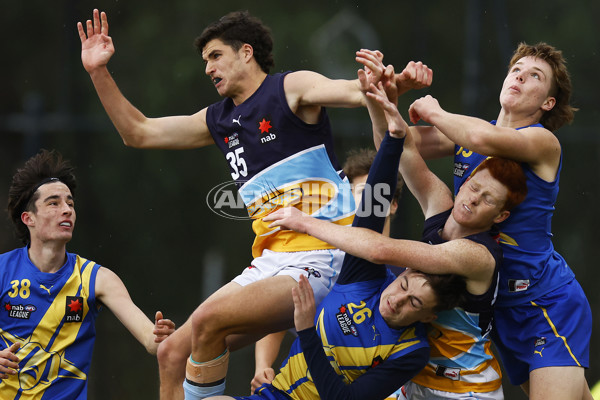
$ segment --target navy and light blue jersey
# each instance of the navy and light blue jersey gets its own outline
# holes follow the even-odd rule
[[[431,322],[428,336],[431,352],[429,363],[412,381],[428,388],[455,393],[488,392],[500,389],[502,382],[502,375],[500,366],[492,351],[490,334],[492,327],[493,306],[496,300],[498,284],[498,275],[502,259],[502,251],[496,239],[498,234],[496,229],[464,237],[486,247],[495,260],[495,268],[492,281],[487,291],[479,296],[467,292],[463,307],[437,312],[437,319]],[[439,234],[451,213],[452,209],[426,219],[422,241],[434,245],[446,242]]]
[[[249,216],[253,219],[253,227],[256,237],[253,247],[253,256],[258,258],[264,249],[276,251],[298,251],[333,248],[328,244],[307,235],[277,228],[269,229],[267,224],[262,222],[262,217],[283,206],[294,205],[314,217],[329,220],[342,225],[349,225],[352,221],[355,207],[349,184],[343,173],[335,155],[329,119],[324,107],[318,124],[307,124],[292,112],[286,100],[283,83],[287,72],[267,76],[262,84],[250,98],[236,106],[229,97],[208,107],[206,121],[214,141],[223,153],[229,165],[231,175],[247,208]]]
[[[67,262],[57,273],[45,273],[36,268],[29,259],[27,246],[0,255],[0,299],[2,308],[0,312],[0,350],[10,347],[14,342],[21,342],[21,347],[16,354],[19,358],[19,373],[0,381],[1,399],[87,399],[87,380],[96,332],[94,325],[99,309],[95,296],[95,281],[99,265],[73,254],[66,252]]]
[[[499,224],[500,234],[500,241],[504,255],[503,265],[500,272],[497,306],[511,306],[533,300],[565,284],[574,279],[574,274],[562,256],[554,250],[552,241],[551,220],[559,188],[559,180],[563,156],[558,169],[556,179],[552,182],[547,182],[538,177],[526,163],[521,164],[527,179],[528,193],[524,201],[513,209],[509,218]],[[486,157],[456,145],[454,176],[456,193],[469,175]],[[542,127],[541,123],[531,126]]]

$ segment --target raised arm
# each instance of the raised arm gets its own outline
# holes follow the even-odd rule
[[[151,354],[156,354],[158,344],[175,331],[175,324],[171,321],[167,319],[163,319],[162,312],[158,311],[155,316],[155,322],[153,323],[133,302],[125,286],[119,277],[113,272],[107,268],[101,267],[98,272],[96,280],[96,296],[104,305],[110,309],[121,322],[146,349]]]
[[[414,123],[421,120],[433,125],[453,142],[465,148],[485,155],[502,157],[528,163],[537,175],[548,181],[554,180],[560,159],[561,150],[557,137],[550,131],[541,127],[530,127],[519,130],[512,128],[497,126],[478,118],[451,113],[444,110],[436,99],[431,96],[426,96],[412,103],[409,110],[410,119]]]
[[[128,101],[119,89],[107,68],[107,64],[114,53],[115,49],[111,38],[108,34],[108,22],[106,14],[95,9],[93,13],[93,20],[87,20],[84,28],[82,23],[78,22],[77,27],[82,46],[81,58],[84,67],[89,74],[99,97],[107,113],[126,145],[139,148],[154,148],[181,149],[201,147],[214,143],[206,124],[206,108],[191,116],[180,116],[157,118],[148,118]]]
[[[394,101],[397,97],[396,89],[391,84],[385,91],[382,84],[376,86],[372,84],[367,94],[367,105],[373,124],[374,140],[377,146],[379,139],[383,134],[382,130],[387,129],[392,136],[405,137],[404,151],[400,161],[399,169],[408,188],[418,201],[426,218],[447,210],[453,206],[452,192],[427,166],[416,147],[408,126],[400,114]]]

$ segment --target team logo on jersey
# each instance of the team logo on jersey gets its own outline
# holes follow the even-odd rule
[[[310,278],[310,276],[314,276],[316,278],[320,278],[321,276],[320,272],[319,271],[314,269],[314,268],[305,267],[304,270],[308,272],[308,274],[307,278]]]
[[[277,139],[277,135],[274,131],[274,127],[271,124],[270,118],[265,117],[260,121],[258,121],[258,128],[260,136],[260,143],[265,144],[273,141]]]
[[[525,291],[529,288],[530,284],[530,280],[520,279],[510,279],[509,278],[508,283],[509,292],[520,292]]]
[[[435,370],[436,376],[440,376],[445,377],[449,379],[457,381],[460,380],[460,369],[458,368],[452,368],[440,366],[436,366],[436,372]]]
[[[4,309],[7,311],[10,318],[23,319],[30,319],[31,313],[36,311],[37,309],[35,306],[30,304],[28,305],[15,304],[5,303]]]
[[[356,337],[359,335],[356,328],[353,324],[352,320],[348,314],[346,305],[342,305],[339,309],[340,312],[336,314],[336,318],[339,325],[344,335],[352,335]]]
[[[468,172],[470,168],[470,164],[461,162],[455,162],[454,165],[454,176],[461,178]]]
[[[82,322],[83,318],[83,312],[84,310],[83,305],[83,301],[84,301],[83,297],[71,296],[66,296],[65,315],[65,322]]]
[[[236,124],[241,127],[241,119],[242,115],[240,114],[237,119],[233,118],[232,120],[232,124]]]
[[[231,135],[224,138],[225,145],[226,144],[227,144],[229,149],[236,146],[240,144],[239,138],[239,134],[236,132]]]

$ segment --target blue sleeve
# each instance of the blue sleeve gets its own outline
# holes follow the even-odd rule
[[[385,136],[377,153],[370,169],[365,188],[352,226],[367,228],[381,233],[383,229],[397,184],[400,158],[403,150],[404,139],[392,138],[387,131]],[[371,263],[362,259],[346,254],[343,263],[340,275],[337,282],[341,284],[376,279],[385,278],[386,274],[384,266]]]
[[[345,384],[329,363],[322,347],[322,343],[314,327],[298,332],[304,356],[313,381],[322,400],[370,400],[383,399],[390,395],[420,372],[425,366],[429,358],[429,346],[421,347],[403,356],[393,360],[386,360],[380,364],[371,368],[349,385]]]

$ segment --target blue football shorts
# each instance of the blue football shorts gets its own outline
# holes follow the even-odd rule
[[[545,367],[570,366],[589,367],[589,351],[592,325],[591,310],[584,292],[577,280],[574,279],[568,283],[533,301],[518,305],[507,307],[496,306],[494,312],[494,328],[492,332],[492,338],[501,357],[505,371],[513,385],[520,385],[528,381],[530,371]]]

